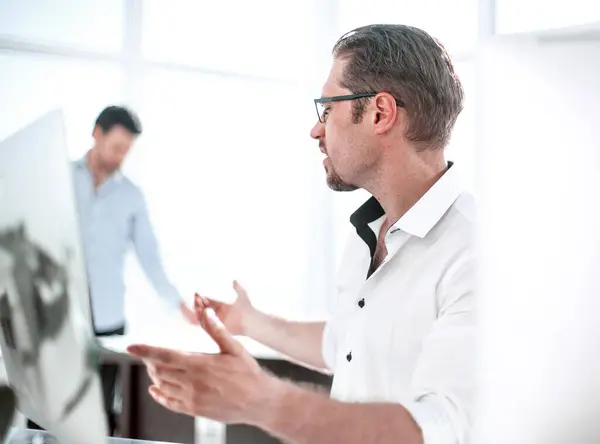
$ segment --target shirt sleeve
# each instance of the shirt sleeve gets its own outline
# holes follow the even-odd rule
[[[158,243],[151,224],[145,200],[142,192],[138,190],[138,202],[137,209],[134,215],[131,235],[133,244],[140,264],[145,274],[158,294],[170,307],[175,308],[179,306],[181,298],[177,290],[168,278],[163,265],[159,249]]]
[[[476,332],[474,287],[475,283],[474,263],[469,259],[462,262],[438,288],[438,298],[440,305],[438,317],[431,332],[424,340],[422,352],[413,375],[414,401],[406,407],[422,430],[425,444],[464,444],[469,441],[472,427],[472,412],[475,393],[475,336]]]

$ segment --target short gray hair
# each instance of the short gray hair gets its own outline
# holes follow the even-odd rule
[[[406,138],[425,148],[443,148],[448,144],[455,122],[463,107],[464,94],[463,89],[447,52],[439,42],[423,30],[405,25],[379,24],[357,28],[341,37],[333,48],[333,57],[347,59],[341,86],[355,93],[374,92],[388,92],[399,102],[403,104],[409,120]],[[360,122],[368,99],[360,99],[354,102],[353,118],[356,123]]]

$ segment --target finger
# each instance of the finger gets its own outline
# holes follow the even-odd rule
[[[246,291],[237,280],[234,280],[233,283],[233,287],[236,292],[238,295],[242,294],[246,295]]]
[[[194,314],[198,322],[201,322],[202,312],[207,308],[208,308],[205,304],[204,299],[206,298],[202,298],[198,293],[195,293],[194,302]]]
[[[160,347],[155,347],[143,344],[134,344],[127,347],[127,352],[143,360],[147,360],[179,368],[185,368],[187,355],[177,351]]]
[[[227,353],[235,355],[241,355],[245,350],[241,344],[236,340],[234,338],[220,321],[212,309],[202,310],[202,316],[200,320],[201,324],[204,329],[218,345],[223,353]]]
[[[200,323],[202,320],[202,312],[206,310],[211,308],[214,310],[218,310],[223,304],[223,303],[213,300],[207,298],[196,293],[194,300],[194,312],[195,316]]]
[[[157,363],[153,361],[146,359],[142,359],[143,362],[147,369],[148,374],[153,381],[156,381],[160,377],[171,380],[178,380],[186,375],[187,372],[185,370],[178,367],[173,367],[165,364]]]
[[[210,308],[217,310],[223,306],[228,304],[200,295],[199,293],[195,293],[194,304],[194,309],[200,308],[200,310]]]
[[[147,372],[153,384],[164,389],[165,385],[180,387],[180,379],[177,378],[177,374],[181,374],[181,372],[173,373],[173,370],[163,366],[147,365]]]
[[[184,398],[185,392],[182,386],[178,384],[167,381],[160,381],[159,384],[154,384],[155,387],[156,385],[165,396],[180,399]]]
[[[175,384],[179,384],[180,381],[185,377],[187,372],[180,368],[176,368],[164,365],[158,364],[153,367],[153,376],[159,380]]]
[[[159,404],[168,409],[178,413],[190,414],[190,412],[186,411],[184,403],[178,398],[168,396],[164,393],[156,386],[152,386],[149,388],[149,392],[152,398]]]
[[[155,367],[152,363],[148,362],[143,362],[145,363],[148,375],[153,384],[158,384],[159,382],[158,378],[155,371]]]
[[[196,293],[194,303],[194,313],[197,323],[205,330],[204,319],[204,314],[211,306],[211,305],[207,298],[203,297]]]

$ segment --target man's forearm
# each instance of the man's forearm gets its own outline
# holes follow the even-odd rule
[[[306,365],[319,369],[326,369],[322,354],[322,339],[325,322],[293,322],[257,311],[247,319],[245,327],[246,335],[257,341]]]
[[[423,444],[422,435],[420,429],[406,409],[398,404],[350,403],[340,402],[283,381],[274,381],[267,401],[261,402],[261,407],[249,421],[253,425],[261,428],[286,442],[297,444],[328,444],[333,443],[356,444],[372,443],[383,444]]]

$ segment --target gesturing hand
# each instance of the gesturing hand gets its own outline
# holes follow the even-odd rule
[[[215,300],[200,296],[196,293],[195,310],[203,310],[207,308],[212,308],[215,312],[217,316],[223,323],[229,332],[234,335],[247,335],[247,324],[250,317],[254,314],[255,310],[252,305],[245,289],[236,281],[233,281],[233,287],[237,294],[237,298],[235,302],[231,304],[220,302]],[[201,305],[198,305],[197,301],[203,301]]]
[[[250,423],[258,417],[265,402],[269,402],[280,387],[280,381],[264,372],[256,361],[230,333],[209,308],[210,302],[197,295],[195,303],[196,314],[201,325],[219,346],[220,354],[210,354],[190,353],[145,345],[133,345],[128,348],[129,353],[142,359],[146,365],[153,384],[149,390],[154,400],[168,409],[193,416],[201,416],[228,423]]]

